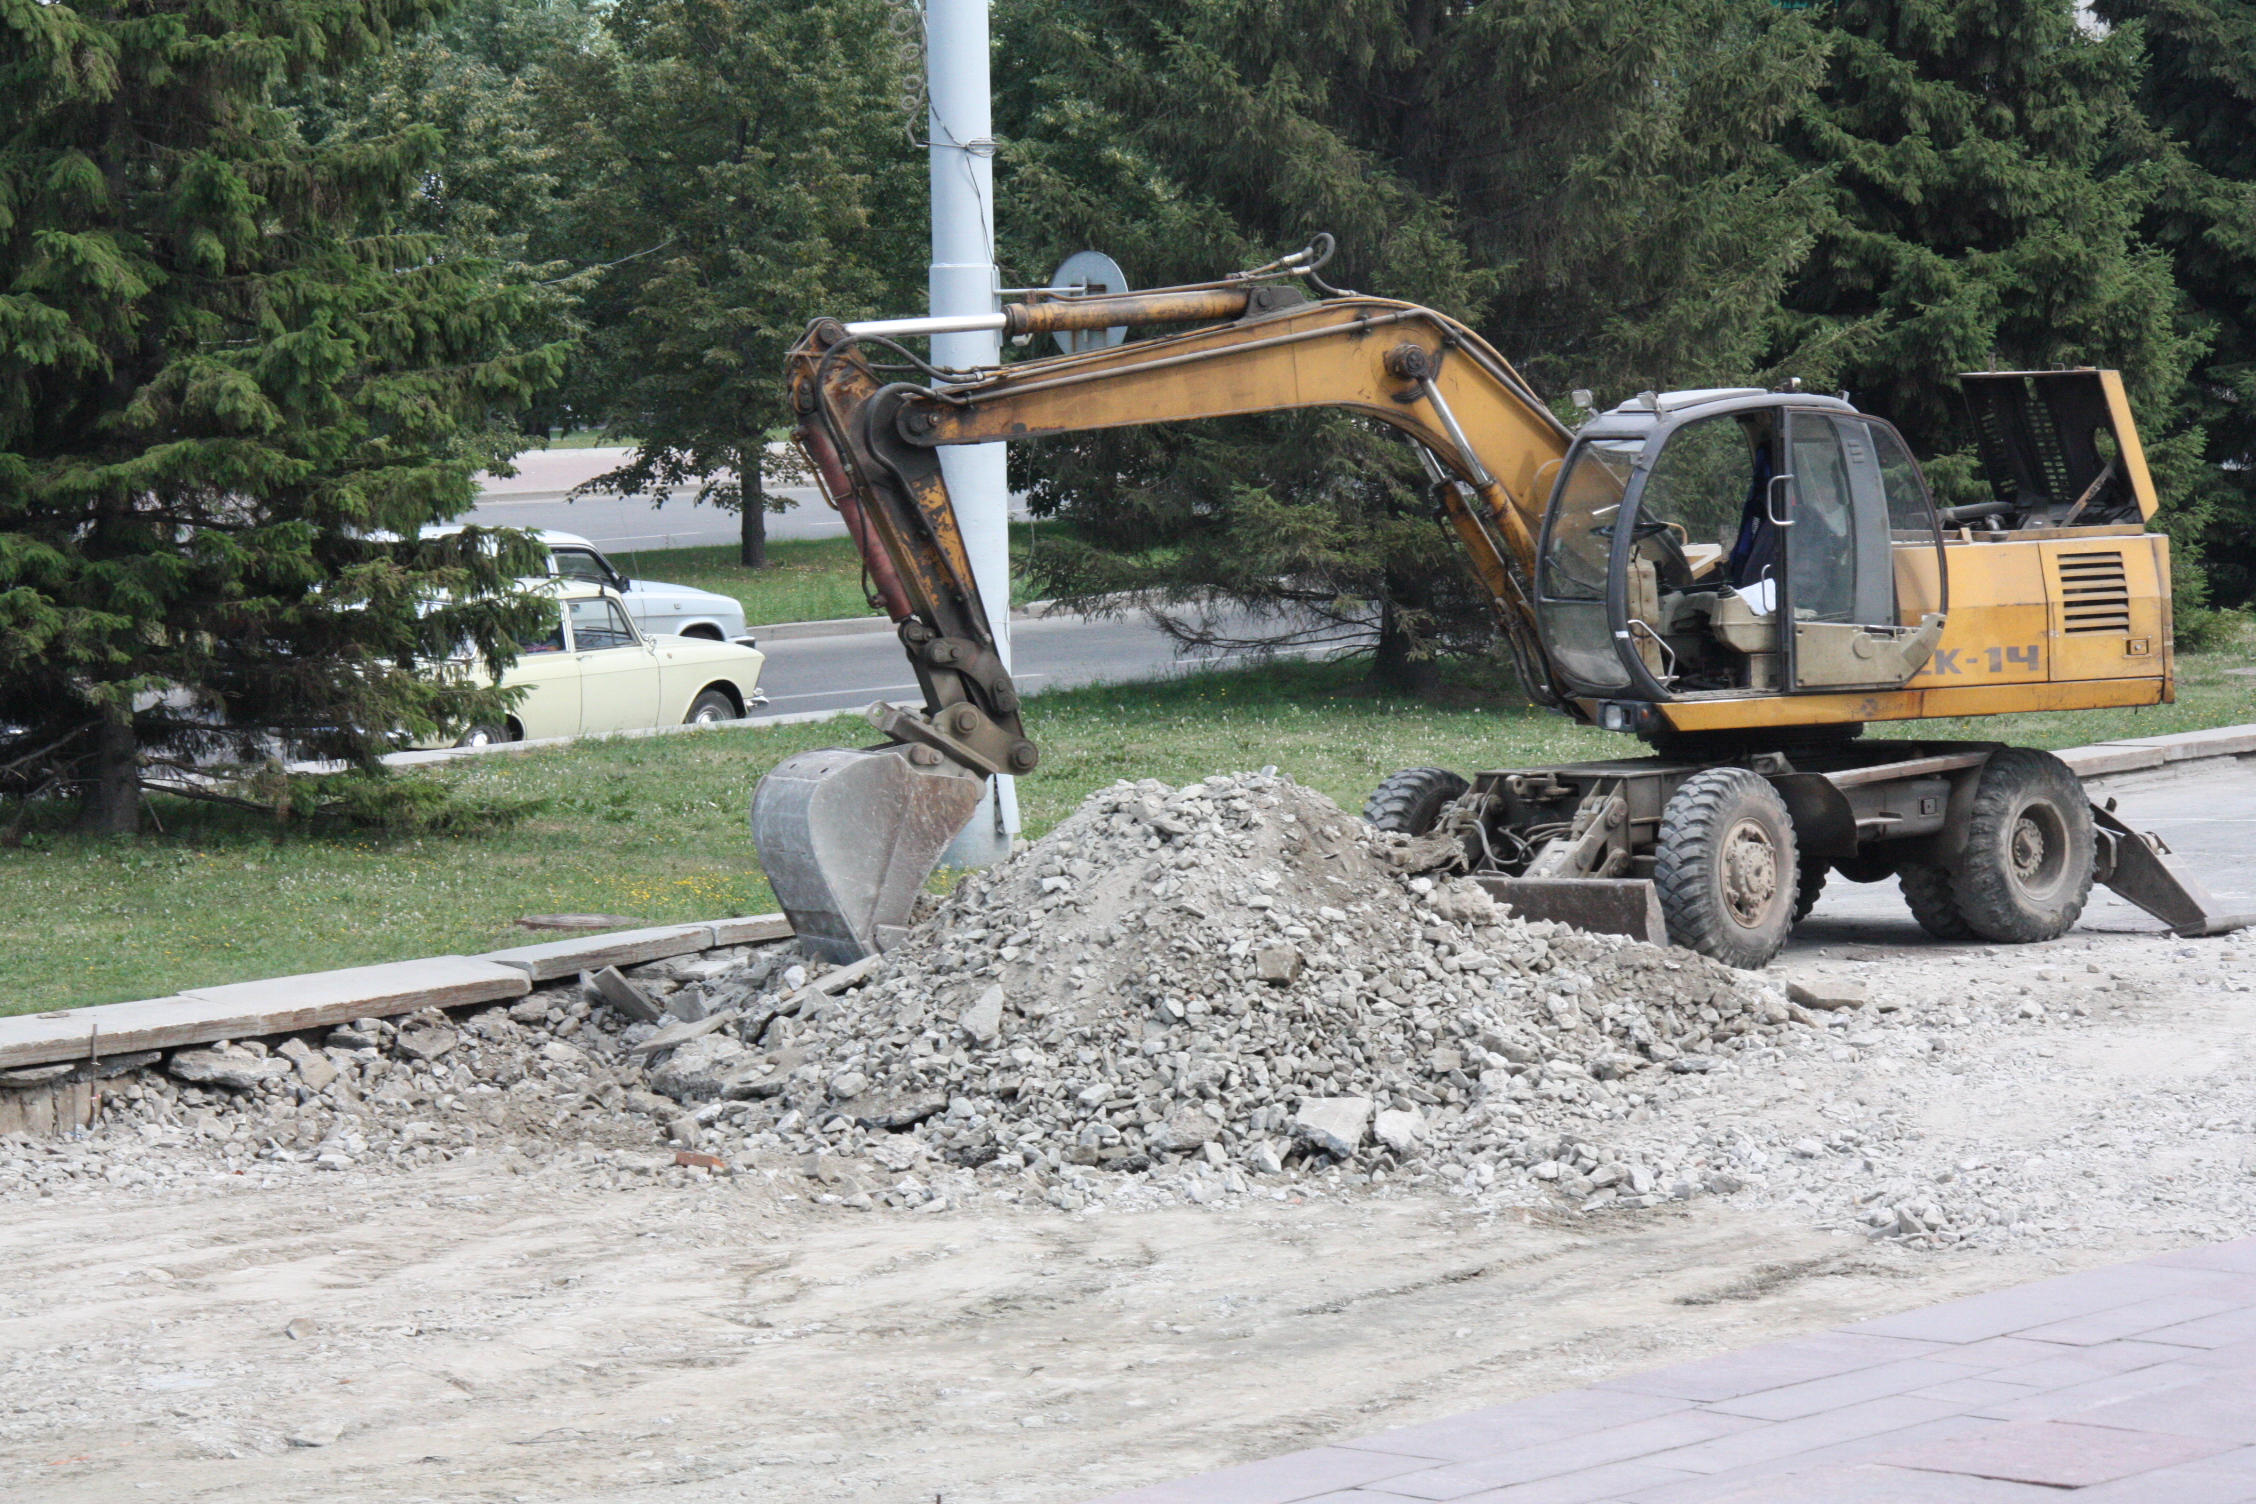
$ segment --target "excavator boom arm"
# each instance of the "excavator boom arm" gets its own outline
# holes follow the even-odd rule
[[[830,320],[816,323],[791,357],[791,382],[804,445],[853,532],[926,690],[928,719],[955,718],[987,755],[967,763],[988,772],[1013,771],[1010,741],[1023,745],[1013,692],[998,660],[938,461],[941,447],[1134,425],[1321,407],[1355,410],[1402,431],[1431,456],[1436,494],[1506,632],[1547,681],[1533,625],[1532,576],[1544,498],[1567,449],[1569,434],[1504,360],[1470,330],[1432,309],[1356,295],[1309,303],[1292,288],[1248,285],[1190,293],[1014,305],[1006,314],[1011,333],[1237,317],[1168,336],[1001,367],[936,387],[882,381],[868,353],[874,341]]]

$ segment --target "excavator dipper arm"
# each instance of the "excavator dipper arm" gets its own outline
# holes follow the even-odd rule
[[[754,796],[754,832],[775,891],[803,937],[842,960],[884,948],[907,922],[909,905],[991,774],[1030,772],[1039,756],[1020,723],[1018,694],[1000,658],[938,461],[941,447],[1144,424],[1321,407],[1352,409],[1402,431],[1425,451],[1436,495],[1537,695],[1557,699],[1534,622],[1532,578],[1545,495],[1568,448],[1569,433],[1498,354],[1466,327],[1426,307],[1349,294],[1311,303],[1296,288],[1247,281],[1173,292],[1015,304],[993,319],[1009,335],[1133,325],[1202,324],[1183,333],[970,373],[932,387],[886,380],[871,357],[937,320],[858,326],[818,320],[789,357],[789,383],[802,446],[829,499],[843,515],[925,693],[922,711],[876,704],[868,716],[892,741],[866,753],[806,753],[777,767]]]

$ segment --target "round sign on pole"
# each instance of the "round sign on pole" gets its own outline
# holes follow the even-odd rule
[[[1129,291],[1125,274],[1114,260],[1101,252],[1086,250],[1070,255],[1054,273],[1049,285],[1052,291],[1083,296],[1117,295]],[[1100,330],[1058,331],[1053,336],[1064,353],[1083,353],[1116,346],[1125,341],[1127,326],[1116,326]]]

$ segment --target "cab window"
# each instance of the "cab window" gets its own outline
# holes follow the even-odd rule
[[[637,645],[636,635],[615,602],[607,598],[573,600],[568,603],[574,644],[577,651],[584,652]]]

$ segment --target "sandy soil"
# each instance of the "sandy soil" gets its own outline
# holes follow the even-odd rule
[[[1651,1117],[1614,1126],[1686,1147],[1751,1132],[1769,1146],[1746,1191],[1635,1211],[1510,1206],[1505,1184],[1477,1199],[1440,1181],[1128,1212],[975,1201],[936,1212],[860,1212],[807,1199],[818,1187],[786,1165],[718,1177],[501,1157],[380,1175],[224,1178],[158,1188],[99,1185],[10,1198],[0,1219],[0,1496],[46,1501],[187,1500],[984,1500],[1056,1504],[2195,1241],[2256,1233],[2256,942],[2088,932],[2023,950],[1927,945],[1897,919],[1827,921],[1822,909],[1787,965],[1862,978],[1906,1001],[1885,1019],[1876,1006],[1757,1067],[1691,1079]],[[1940,1249],[1859,1228],[1867,1181],[1882,1198],[2010,1202],[2009,1224]]]

